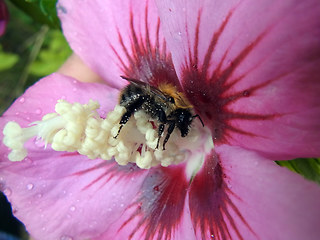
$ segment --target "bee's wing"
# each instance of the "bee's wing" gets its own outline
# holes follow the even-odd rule
[[[147,83],[144,82],[137,79],[128,78],[124,76],[119,76],[122,78],[126,80],[131,83],[141,87],[141,86],[143,87],[154,94],[158,96],[164,100],[168,99],[167,98],[167,96],[159,90],[156,88]]]

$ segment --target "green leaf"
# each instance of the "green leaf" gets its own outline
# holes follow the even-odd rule
[[[278,165],[286,167],[292,171],[302,175],[303,176],[308,179],[316,182],[320,184],[320,159],[318,158],[310,158],[306,159],[301,158],[297,159],[288,161],[277,161]]]
[[[18,61],[19,60],[19,56],[15,54],[11,53],[7,53],[2,51],[2,48],[0,44],[0,71],[3,71],[9,69],[15,65]]]
[[[43,76],[48,75],[57,70],[65,61],[69,57],[72,52],[67,43],[61,32],[57,30],[53,30],[49,32],[43,48],[40,52],[37,58],[31,65],[29,71],[32,74],[36,76]]]
[[[9,0],[14,4],[37,22],[41,24],[45,24],[51,27],[52,28],[59,29],[60,27],[60,22],[57,16],[56,10],[56,6],[57,0]]]
[[[40,8],[45,15],[46,15],[50,22],[54,23],[58,23],[58,28],[60,25],[60,24],[59,20],[57,16],[56,7],[57,0],[41,0],[40,3]]]

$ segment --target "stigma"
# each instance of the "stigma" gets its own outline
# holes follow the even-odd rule
[[[8,155],[9,160],[14,161],[21,161],[29,155],[24,145],[29,139],[35,138],[39,141],[43,141],[45,148],[49,147],[56,151],[77,152],[91,159],[115,160],[120,165],[125,165],[129,163],[136,163],[139,168],[146,169],[158,165],[166,167],[172,164],[177,164],[185,160],[193,149],[204,145],[200,138],[203,132],[200,126],[192,127],[187,137],[182,138],[178,131],[174,130],[167,145],[165,150],[158,147],[158,140],[157,121],[151,119],[143,110],[135,112],[128,122],[122,129],[119,134],[119,130],[121,118],[126,111],[125,107],[118,105],[104,118],[99,115],[97,111],[100,107],[98,102],[90,100],[87,104],[71,103],[64,100],[59,100],[55,106],[55,112],[47,114],[41,120],[31,123],[28,127],[23,128],[16,122],[8,122],[3,130],[4,137],[3,142],[11,151]]]

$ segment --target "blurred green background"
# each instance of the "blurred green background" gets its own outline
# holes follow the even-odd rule
[[[61,31],[55,8],[56,0],[12,0],[6,2],[10,13],[10,17],[5,34],[0,39],[0,113],[6,110],[14,100],[24,92],[24,90],[41,78],[57,70],[61,65],[70,55],[71,51]],[[12,215],[10,205],[6,200],[5,196],[0,191],[0,232],[5,232],[24,240],[29,238],[22,224],[17,221]],[[306,178],[320,184],[320,159],[296,159],[291,161],[276,162],[280,165],[300,174]]]

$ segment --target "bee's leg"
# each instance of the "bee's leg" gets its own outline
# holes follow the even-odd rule
[[[195,118],[199,118],[200,121],[203,127],[204,127],[204,124],[201,118],[197,113],[196,115],[192,116],[191,119],[192,120]]]
[[[158,132],[158,139],[156,149],[158,149],[161,136],[164,130],[165,125],[162,123],[159,125]]]
[[[130,104],[126,107],[127,111],[123,114],[119,123],[120,125],[118,132],[116,136],[113,137],[116,138],[119,136],[120,132],[123,127],[128,121],[134,112],[139,111],[143,104],[146,100],[146,98],[142,96],[139,97],[139,98]]]
[[[116,136],[113,137],[116,138],[119,136],[121,130],[125,124],[126,124],[133,113],[132,111],[128,111],[122,115],[120,122],[119,121],[120,126],[119,128]]]
[[[166,136],[163,143],[163,150],[165,150],[165,146],[170,137],[170,136],[173,131],[175,127],[175,121],[173,120],[169,121],[168,120],[169,125]]]
[[[158,120],[160,123],[159,127],[158,128],[158,139],[156,149],[158,149],[161,136],[164,130],[166,122],[167,122],[167,118],[165,113],[163,109],[160,107],[158,108],[157,109],[157,114],[156,114],[158,118]]]

